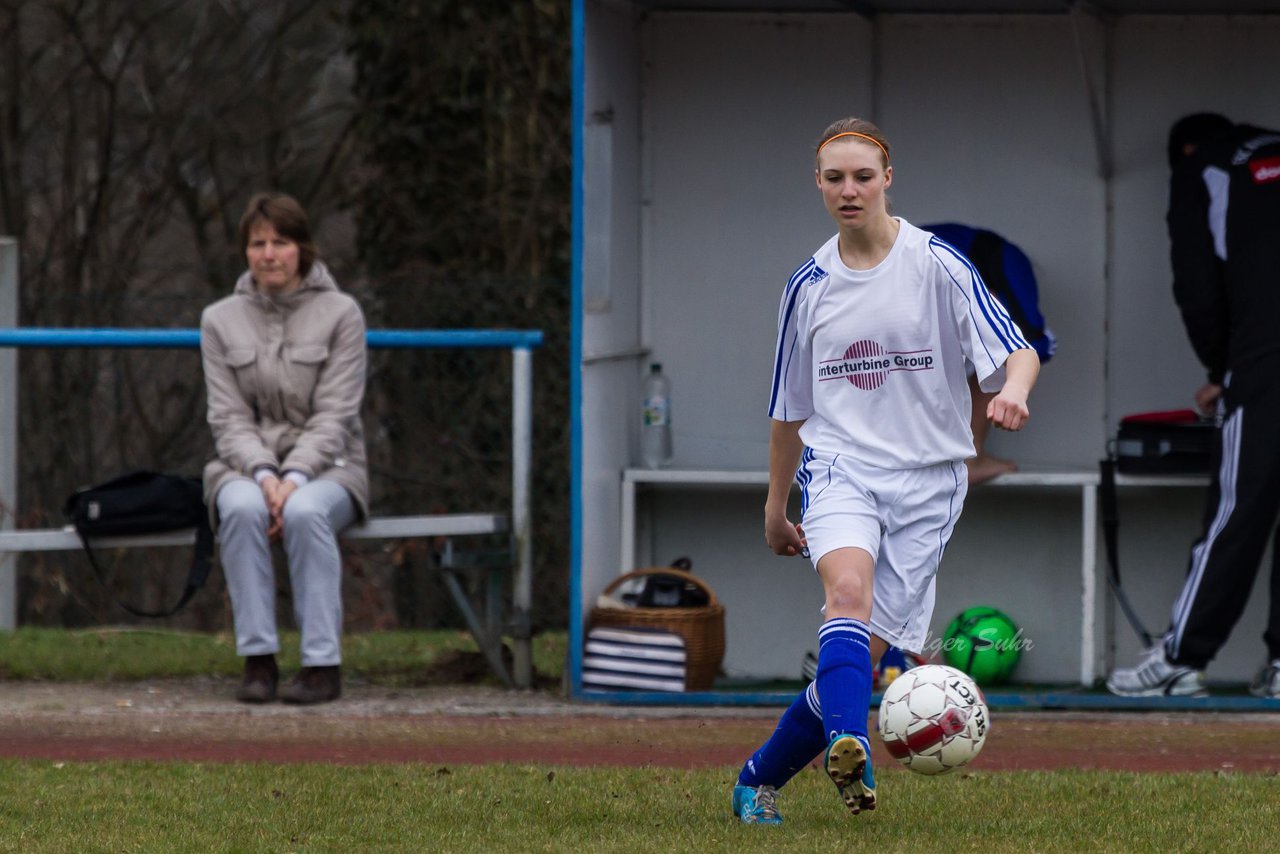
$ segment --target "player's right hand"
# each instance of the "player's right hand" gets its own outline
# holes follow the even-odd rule
[[[786,517],[772,517],[766,516],[765,535],[767,544],[774,553],[781,556],[794,556],[802,554],[806,549],[806,543],[801,526],[792,524]]]

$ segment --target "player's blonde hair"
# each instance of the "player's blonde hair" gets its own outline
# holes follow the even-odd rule
[[[869,121],[858,118],[851,117],[838,120],[829,125],[818,140],[815,149],[815,160],[824,146],[838,138],[851,138],[869,144],[873,144],[880,149],[884,167],[888,167],[890,160],[890,145],[888,139],[878,127]]]

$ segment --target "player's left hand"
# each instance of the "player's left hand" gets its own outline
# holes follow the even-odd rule
[[[1021,429],[1029,418],[1029,412],[1025,399],[1002,391],[991,400],[987,408],[987,418],[998,428],[1010,431],[1017,431]]]

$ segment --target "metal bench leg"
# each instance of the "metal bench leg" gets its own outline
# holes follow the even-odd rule
[[[486,605],[487,626],[482,624],[472,605],[470,598],[459,581],[455,572],[447,568],[442,570],[444,579],[472,634],[494,673],[498,676],[507,688],[514,688],[515,684],[502,658],[502,650],[501,623],[492,619],[493,610],[493,597],[489,596]]]
[[[491,567],[486,574],[486,581],[485,604],[487,630],[496,637],[500,637],[504,623],[502,610],[506,570],[498,567]]]

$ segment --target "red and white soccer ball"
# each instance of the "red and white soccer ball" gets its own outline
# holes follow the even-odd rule
[[[943,665],[929,664],[909,669],[892,682],[883,694],[878,715],[878,731],[889,753],[911,771],[928,775],[944,774],[964,766],[975,758],[981,750],[990,727],[990,716],[983,695],[974,681],[962,671]]]

